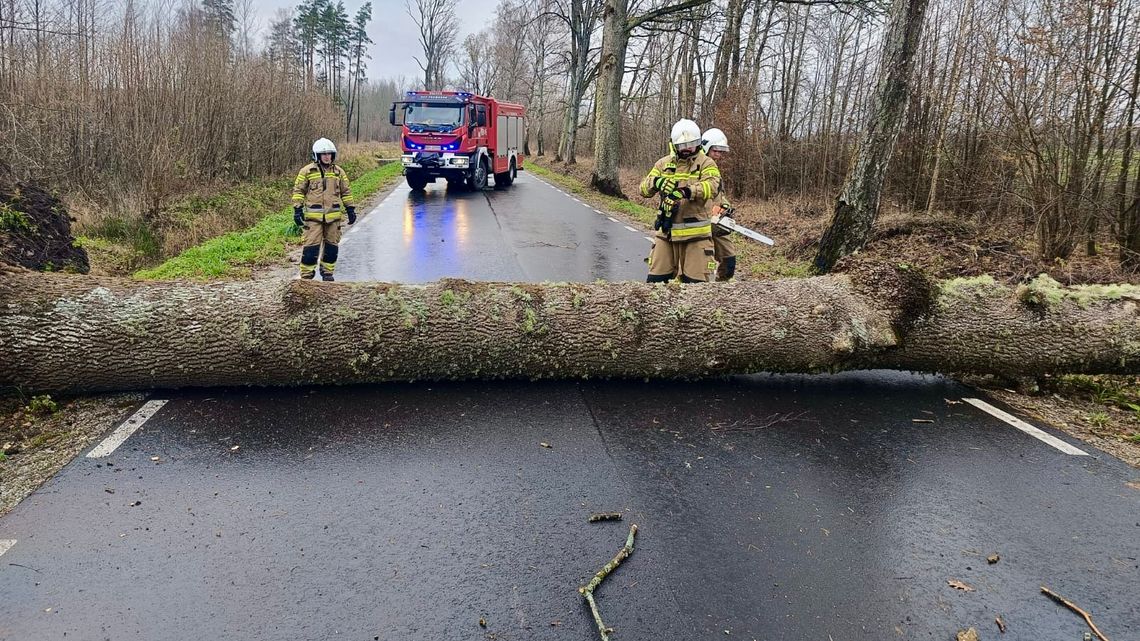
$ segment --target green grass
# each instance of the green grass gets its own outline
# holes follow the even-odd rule
[[[147,280],[162,280],[185,279],[204,280],[248,276],[254,266],[270,264],[282,259],[300,236],[300,229],[293,224],[291,206],[266,216],[252,227],[215,238],[187,250],[154,268],[141,270],[133,274],[137,278]],[[357,201],[361,202],[392,182],[401,175],[402,167],[399,163],[390,163],[366,172],[353,181],[353,193]]]

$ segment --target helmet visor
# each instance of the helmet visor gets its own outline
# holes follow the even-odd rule
[[[675,151],[680,155],[686,155],[694,153],[700,148],[701,140],[693,140],[695,141],[674,144]]]

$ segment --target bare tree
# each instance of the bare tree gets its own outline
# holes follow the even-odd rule
[[[597,190],[610,195],[623,196],[618,177],[618,164],[621,146],[621,90],[625,69],[627,50],[631,32],[640,26],[692,8],[707,4],[711,0],[687,0],[674,4],[668,4],[643,14],[629,16],[629,0],[605,0],[603,6],[604,23],[602,49],[595,101],[596,108],[595,129],[595,168],[591,178],[591,185]]]
[[[448,61],[454,53],[458,34],[458,23],[455,11],[459,0],[414,0],[414,7],[411,0],[405,0],[406,9],[419,31],[419,39],[423,52],[423,60],[414,58],[424,72],[424,88],[430,90],[441,89],[444,85],[444,76]]]
[[[879,84],[869,112],[869,118],[856,159],[837,201],[831,224],[821,240],[814,266],[820,273],[829,271],[839,259],[858,250],[869,240],[873,224],[879,208],[882,189],[906,108],[915,52],[920,42],[928,0],[894,0],[884,41]]]
[[[470,34],[463,40],[462,53],[457,64],[459,75],[459,79],[464,89],[480,95],[489,95],[495,92],[497,67],[492,52],[484,45],[490,38],[490,34],[485,31],[475,34]]]

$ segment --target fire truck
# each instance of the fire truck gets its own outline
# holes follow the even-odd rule
[[[495,187],[508,187],[523,168],[524,156],[522,150],[525,110],[522,106],[464,92],[434,91],[407,91],[403,100],[392,103],[389,114],[391,125],[402,127],[402,162],[407,183],[413,190],[420,191],[438,178],[444,178],[450,188],[484,189],[493,174]]]

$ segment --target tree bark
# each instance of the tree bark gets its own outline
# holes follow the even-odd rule
[[[1116,286],[1066,289],[1044,279],[1015,290],[978,279],[934,285],[913,271],[889,268],[803,279],[699,285],[475,283],[450,279],[424,286],[296,281],[194,283],[138,281],[33,272],[0,265],[0,363],[0,385],[48,391],[86,391],[195,386],[335,384],[394,381],[518,378],[523,379],[602,377],[643,378],[691,377],[761,372],[812,372],[873,368],[998,374],[1011,377],[1063,372],[1140,373],[1140,287]]]
[[[595,136],[594,141],[595,167],[591,176],[591,186],[603,194],[625,198],[620,183],[618,170],[621,142],[621,92],[629,38],[628,13],[628,0],[606,0],[603,6],[603,34],[602,49],[595,95]]]
[[[861,249],[869,238],[879,206],[881,192],[906,109],[915,53],[920,41],[928,0],[894,0],[884,42],[879,85],[870,107],[868,121],[855,162],[838,197],[831,224],[822,237],[814,265],[819,273],[829,272],[839,259]]]

